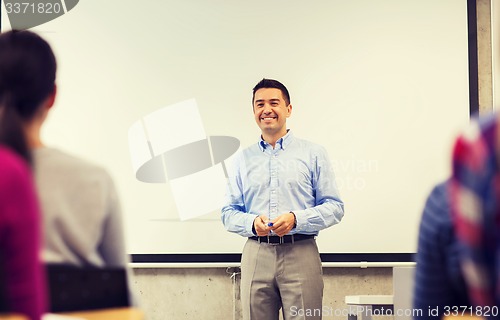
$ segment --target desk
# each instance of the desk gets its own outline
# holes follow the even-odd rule
[[[101,310],[83,311],[66,313],[60,314],[63,315],[70,316],[74,317],[81,318],[88,320],[144,320],[144,314],[139,309],[133,308],[117,308],[115,309],[107,309]]]
[[[455,316],[451,316],[451,315],[449,316],[444,316],[443,315],[442,320],[486,320],[486,318],[484,317],[472,315],[467,315],[459,316],[461,315]]]
[[[0,320],[28,320],[28,318],[22,315],[10,314],[0,314]]]
[[[349,307],[349,311],[348,320],[371,320],[373,315],[381,315],[385,314],[390,309],[392,315],[394,297],[391,295],[357,295],[355,296],[345,296],[345,302]]]

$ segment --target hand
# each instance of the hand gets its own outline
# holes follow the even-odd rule
[[[295,215],[291,212],[287,212],[289,213],[282,214],[272,221],[273,225],[270,229],[271,230],[279,236],[281,237],[287,234],[294,228],[295,224]]]
[[[263,215],[259,216],[254,219],[254,228],[257,235],[258,236],[268,236],[270,231],[270,227],[267,225],[269,221],[267,216]]]

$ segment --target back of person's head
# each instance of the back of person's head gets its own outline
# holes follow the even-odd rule
[[[30,154],[23,129],[25,124],[35,116],[43,101],[53,93],[55,88],[56,66],[56,60],[51,48],[47,42],[35,33],[28,31],[18,31],[14,30],[0,34],[0,143],[5,144],[30,161]]]
[[[280,82],[276,80],[263,78],[253,89],[252,104],[253,105],[255,97],[255,94],[257,90],[265,88],[273,88],[278,89],[281,91],[286,104],[287,105],[291,104],[290,103],[290,96],[287,88]]]

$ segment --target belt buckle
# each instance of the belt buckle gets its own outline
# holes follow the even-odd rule
[[[279,237],[279,242],[273,243],[275,242],[271,242],[272,236],[268,235],[267,236],[267,241],[262,239],[265,237],[263,236],[258,236],[258,242],[259,244],[264,243],[268,243],[266,244],[276,246],[278,245],[285,244],[285,240],[284,237]],[[293,240],[291,242],[293,245],[294,241],[293,234],[291,239]]]
[[[267,241],[262,241],[262,238],[264,238],[264,236],[258,236],[258,242],[259,244],[263,243],[267,243],[269,245],[277,245],[274,243],[270,242],[270,237],[269,235],[265,236],[267,237]]]
[[[291,240],[289,243],[291,243],[293,245],[295,241],[293,233],[292,235],[289,235]],[[280,237],[280,244],[284,244],[286,243],[285,241],[285,237],[287,236],[282,236],[284,237]]]
[[[286,243],[285,240],[284,236],[280,237],[279,238],[279,242],[275,243],[270,243],[268,244],[275,245],[281,245]],[[293,237],[292,239],[292,244],[293,242]]]
[[[283,242],[282,237],[279,237],[279,242],[273,243],[275,242],[271,242],[272,237],[274,238],[277,236],[269,236],[268,234],[267,239],[268,239],[267,243],[270,245],[274,246],[281,245]]]
[[[278,243],[274,243],[270,241],[271,239],[271,238],[268,234],[267,238],[268,240],[268,244],[270,245],[277,246],[275,245],[280,245],[281,243],[281,237],[280,240]]]
[[[273,245],[281,245],[286,243],[285,240],[285,236],[279,237],[279,242],[275,243],[271,243],[269,240],[270,238],[268,235],[268,244]],[[294,244],[294,235],[290,235],[291,239],[291,244]]]

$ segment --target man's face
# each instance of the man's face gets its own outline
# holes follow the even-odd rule
[[[267,134],[274,135],[279,133],[286,134],[286,120],[291,114],[292,107],[291,104],[287,105],[283,97],[281,90],[274,88],[260,88],[255,93],[253,107],[255,119],[263,134]]]

